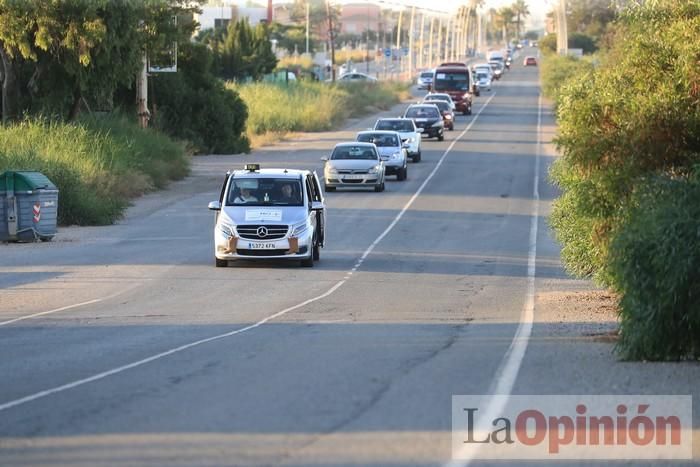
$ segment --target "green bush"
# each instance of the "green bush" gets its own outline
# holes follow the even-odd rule
[[[188,159],[182,146],[160,133],[142,129],[123,118],[113,116],[102,118],[85,117],[75,124],[60,123],[44,120],[26,120],[17,124],[0,127],[0,172],[7,170],[34,170],[42,172],[57,185],[60,191],[58,217],[61,224],[97,225],[112,223],[121,216],[128,205],[129,199],[153,189],[162,187],[170,180],[184,177],[188,171]]]
[[[660,179],[652,182],[632,198],[634,206],[611,244],[610,259],[615,288],[620,292],[621,338],[617,347],[623,357],[629,359],[664,360],[700,357],[700,183],[681,180]]]
[[[582,49],[584,54],[591,54],[597,51],[598,49],[594,38],[582,33],[575,32],[570,34],[568,38],[568,47],[571,48]]]
[[[539,49],[546,53],[553,53],[557,52],[557,38],[556,34],[548,34],[538,41],[538,45]]]
[[[220,153],[239,153],[249,151],[249,143],[244,133],[248,112],[245,104],[234,90],[226,89],[221,81],[211,73],[212,57],[206,46],[192,43],[181,48],[179,55],[179,71],[175,73],[164,73],[153,76],[152,101],[157,109],[153,120],[156,127],[174,137],[192,142],[197,152]]]
[[[552,54],[545,57],[541,63],[541,74],[540,76],[543,95],[553,100],[556,106],[559,101],[559,96],[562,89],[566,84],[574,79],[580,79],[585,81],[589,79],[589,73],[593,71],[593,64],[588,60],[580,59],[570,56],[561,56]]]
[[[557,237],[563,244],[563,261],[569,271],[577,275],[592,276],[602,284],[609,285],[613,281],[609,267],[610,242],[630,210],[630,196],[643,187],[647,180],[655,176],[676,176],[687,174],[700,159],[700,71],[697,66],[700,47],[700,4],[690,0],[660,0],[652,3],[635,4],[621,16],[619,41],[601,65],[583,79],[574,80],[564,87],[558,97],[558,113],[559,133],[556,142],[562,156],[552,169],[552,178],[563,191],[563,197],[556,201],[552,221]]]

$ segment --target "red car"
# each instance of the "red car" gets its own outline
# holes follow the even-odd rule
[[[523,64],[525,66],[537,66],[537,61],[535,57],[533,56],[529,56],[525,57]]]

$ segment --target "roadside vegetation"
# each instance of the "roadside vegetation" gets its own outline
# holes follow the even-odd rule
[[[556,99],[559,134],[556,142],[561,155],[552,168],[552,177],[563,193],[555,203],[551,223],[562,246],[562,258],[568,270],[579,277],[591,277],[599,284],[613,289],[619,294],[621,323],[618,352],[625,359],[673,360],[700,357],[700,236],[700,183],[700,73],[697,65],[700,58],[700,4],[693,0],[660,0],[632,5],[621,14],[616,24],[612,44],[600,57],[600,64],[584,73],[573,65],[563,73],[556,65],[569,59],[552,60],[552,73],[544,82],[564,73],[573,79],[556,79],[563,87],[548,91]]]
[[[243,84],[227,83],[227,88],[236,91],[246,104],[249,113],[247,127],[247,135],[253,146],[270,142],[283,137],[289,132],[322,131],[331,129],[349,118],[356,117],[373,111],[386,110],[410,96],[409,85],[401,83],[388,83],[366,84],[357,83],[333,85],[329,83],[311,82],[306,81],[291,84],[259,83]]]
[[[189,161],[183,145],[175,142],[163,134],[156,131],[142,129],[125,117],[116,116],[95,118],[85,116],[72,123],[37,119],[21,121],[13,125],[0,126],[0,172],[7,170],[32,170],[42,172],[59,187],[59,224],[97,225],[112,223],[122,215],[131,198],[164,186],[171,180],[182,178],[187,174]]]

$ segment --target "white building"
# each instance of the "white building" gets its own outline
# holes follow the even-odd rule
[[[200,30],[211,29],[217,27],[227,27],[229,22],[247,18],[251,25],[256,25],[267,18],[267,9],[263,7],[240,7],[230,2],[222,2],[218,5],[211,2],[201,7],[202,13],[194,15],[194,19],[200,24]]]

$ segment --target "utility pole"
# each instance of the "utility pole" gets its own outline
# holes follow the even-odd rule
[[[143,51],[141,70],[137,79],[137,114],[139,118],[139,124],[141,128],[147,128],[150,117],[150,112],[148,109],[148,85],[147,62],[147,53]]]
[[[559,55],[568,55],[568,34],[566,14],[566,0],[559,0],[556,17],[557,21],[557,50]]]
[[[444,53],[442,61],[445,62],[449,61],[449,45],[450,31],[450,27],[452,22],[452,18],[448,17],[447,25],[445,31],[444,43],[445,43]]]
[[[370,41],[369,37],[370,33],[370,5],[368,2],[367,7],[367,21],[366,44],[366,55],[365,59],[366,65],[366,75],[367,73],[369,76],[370,70],[369,56],[370,52]]]
[[[409,41],[408,46],[409,50],[408,59],[408,78],[410,79],[413,74],[413,63],[414,43],[413,39],[414,33],[414,26],[415,6],[413,6],[411,10],[411,14],[409,26]]]
[[[332,80],[334,83],[336,78],[335,65],[335,54],[334,43],[333,24],[330,5],[330,0],[326,0],[326,4],[327,16],[329,31],[328,30],[330,44],[331,56],[331,72]]]
[[[461,41],[461,52],[462,56],[466,59],[467,55],[468,42],[469,24],[469,20],[471,15],[471,11],[470,7],[465,7],[465,13],[463,21],[463,29]]]
[[[438,25],[437,37],[436,48],[436,58],[435,56],[434,66],[438,66],[437,65],[440,60],[441,55],[442,37],[442,28],[443,30],[442,22],[442,18],[439,18]]]
[[[431,16],[430,21],[429,44],[428,63],[428,67],[432,68],[433,66],[433,48],[434,30],[435,18]]]
[[[425,11],[421,15],[421,27],[419,39],[420,45],[419,44],[418,67],[419,69],[423,69],[424,42],[425,20]]]
[[[309,44],[310,46],[310,5],[309,0],[307,0],[306,5],[306,29],[305,33],[306,45],[305,50],[306,54],[309,54],[310,49]]]
[[[455,20],[453,20],[452,40],[451,41],[452,47],[450,55],[450,61],[455,61],[458,47],[457,44],[457,33],[458,27],[461,22],[461,12],[459,9]]]
[[[399,11],[399,15],[397,28],[396,45],[396,50],[398,58],[399,68],[399,80],[400,78],[402,63],[402,52],[400,47],[401,37],[401,32],[403,7]],[[393,78],[393,70],[392,72],[392,80]],[[396,69],[392,67],[392,70]]]

